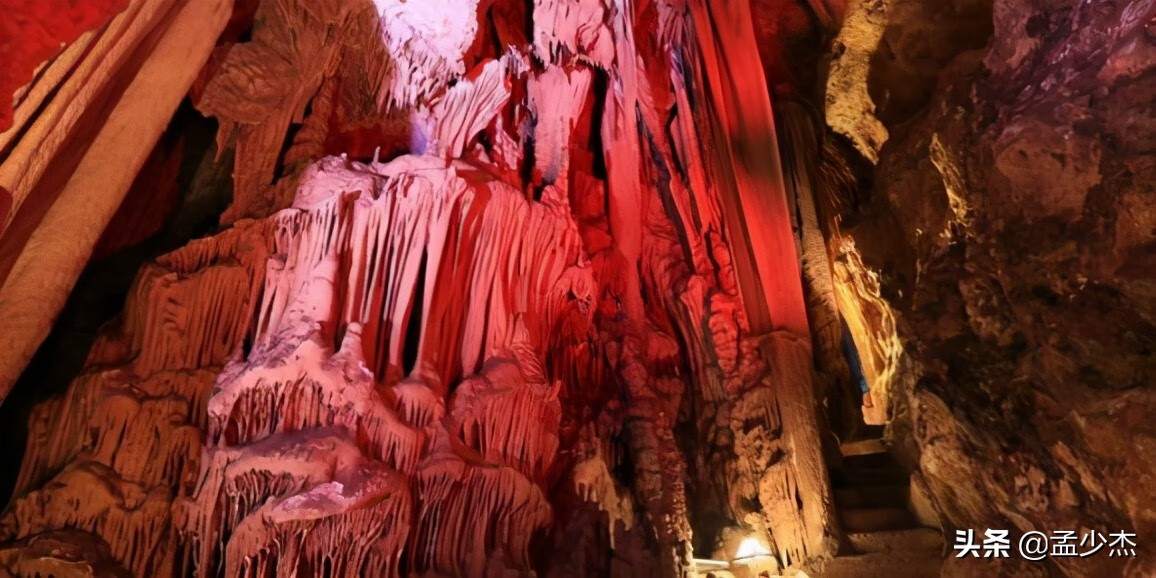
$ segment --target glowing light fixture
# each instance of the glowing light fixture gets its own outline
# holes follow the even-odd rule
[[[734,555],[729,562],[721,560],[694,558],[695,572],[707,572],[711,570],[737,570],[741,567],[749,569],[754,566],[762,567],[764,563],[774,562],[777,569],[777,562],[772,553],[758,537],[749,536],[741,541]]]
[[[769,559],[772,555],[771,551],[759,541],[756,537],[750,536],[742,540],[734,556],[734,563],[745,564]]]

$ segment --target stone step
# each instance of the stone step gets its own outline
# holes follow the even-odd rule
[[[872,508],[885,507],[906,507],[909,488],[907,483],[848,488],[838,488],[833,491],[836,505],[842,509]]]
[[[846,470],[871,469],[891,469],[903,471],[901,467],[891,454],[885,452],[879,453],[863,454],[843,457],[841,469]]]
[[[937,530],[929,528],[913,528],[911,529],[871,532],[853,532],[847,534],[847,540],[854,551],[859,554],[880,553],[890,552],[902,555],[919,552],[940,556],[943,550],[944,542],[941,533]]]
[[[841,509],[840,515],[845,531],[849,533],[859,533],[906,529],[919,527],[918,522],[912,513],[904,507],[884,507],[877,508]]]
[[[887,449],[882,440],[875,438],[843,443],[840,447],[841,452],[844,457],[885,453]]]
[[[832,470],[830,473],[833,487],[841,488],[897,485],[908,482],[908,474],[899,467],[856,467],[847,469]]]
[[[858,442],[868,440],[879,440],[883,438],[886,428],[882,425],[867,425],[858,428],[847,438],[842,440],[844,444]]]
[[[886,553],[873,553],[869,554],[837,557],[820,566],[808,570],[806,575],[816,578],[934,578],[939,576],[942,559],[937,555],[902,554]]]

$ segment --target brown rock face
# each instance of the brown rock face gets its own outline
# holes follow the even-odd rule
[[[976,560],[950,560],[944,575],[998,575],[1145,576],[1155,573],[1153,545],[1142,538],[1156,533],[1152,495],[1155,430],[1149,416],[1156,407],[1156,317],[1156,222],[1150,209],[1156,201],[1156,166],[1152,162],[1153,99],[1156,89],[1152,28],[1156,5],[1151,2],[997,2],[993,5],[994,34],[986,50],[960,52],[944,67],[930,101],[906,124],[888,124],[892,138],[881,149],[873,200],[851,232],[870,265],[891,270],[883,288],[895,310],[907,357],[899,377],[895,439],[903,440],[950,529],[1011,529],[1013,538],[1026,531],[1131,532],[1141,537],[1136,556],[1053,557],[1037,564],[1011,561],[995,566]],[[929,28],[926,20],[911,21],[893,2],[886,27],[892,36],[911,38]],[[934,54],[935,39],[907,49]]]

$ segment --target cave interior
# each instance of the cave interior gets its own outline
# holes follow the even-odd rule
[[[1072,577],[1156,577],[1156,199],[1156,0],[7,0],[0,8],[0,455],[0,577],[345,577]]]

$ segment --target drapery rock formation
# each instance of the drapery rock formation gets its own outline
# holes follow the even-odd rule
[[[229,17],[231,2],[167,2],[140,0],[132,2],[59,2],[57,7],[26,1],[6,7],[3,52],[12,66],[6,75],[21,89],[14,95],[11,114],[7,102],[0,106],[0,214],[0,313],[8,322],[0,341],[0,400],[4,397],[47,333],[101,235],[208,55]],[[31,78],[24,76],[29,70],[37,70]]]
[[[12,573],[117,572],[140,576],[272,573],[308,575],[688,575],[694,553],[732,557],[740,537],[755,536],[775,553],[761,564],[795,566],[832,554],[835,534],[813,398],[809,332],[768,95],[748,7],[742,3],[522,2],[442,3],[328,1],[237,5],[232,20],[253,18],[247,39],[225,32],[198,78],[188,84],[194,106],[219,122],[216,149],[232,156],[234,195],[219,232],[161,257],[140,271],[121,318],[104,330],[68,393],[36,408],[14,498],[0,522],[0,565]],[[541,553],[577,542],[584,546],[555,559]],[[36,545],[60,542],[72,548],[57,556]]]
[[[0,170],[0,399],[27,405],[26,447],[9,475],[15,491],[0,517],[0,576],[774,576],[1153,575],[1153,378],[1156,165],[1151,162],[1156,4],[1150,0],[1083,2],[1059,0],[220,0],[89,2],[58,0],[0,7],[0,51],[12,64],[0,88]],[[28,365],[85,269],[128,252],[139,265],[121,312],[98,332],[78,375],[56,393]],[[1139,534],[1138,556],[956,559],[938,535],[983,528]],[[889,448],[868,433],[885,423]]]

